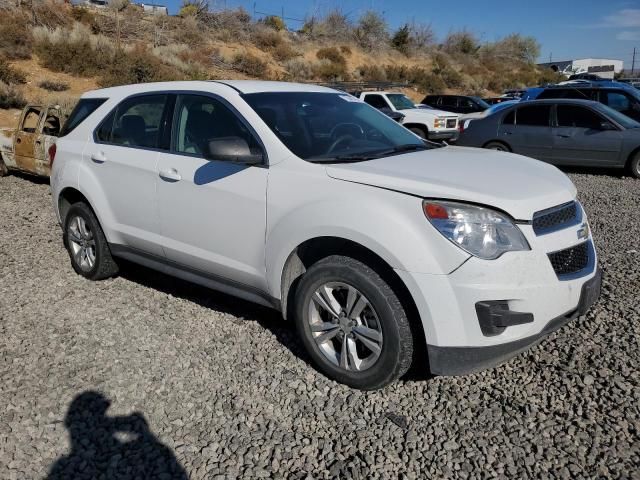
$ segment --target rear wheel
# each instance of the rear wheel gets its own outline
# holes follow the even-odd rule
[[[111,255],[106,238],[94,213],[88,205],[80,202],[72,205],[66,215],[64,225],[64,244],[68,251],[73,269],[79,274],[91,280],[99,280],[111,277],[118,272],[118,267]]]
[[[629,173],[636,178],[640,178],[640,151],[633,156],[629,162],[628,167]]]
[[[396,380],[408,370],[413,359],[414,341],[408,318],[400,301],[389,285],[370,267],[352,258],[341,256],[331,256],[311,266],[302,278],[296,293],[296,325],[303,343],[317,367],[330,378],[353,387],[366,390],[382,388]]]
[[[421,127],[410,127],[409,130],[423,139],[427,139],[428,137],[428,133],[426,129]]]

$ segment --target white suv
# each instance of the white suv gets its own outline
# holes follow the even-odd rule
[[[389,111],[401,113],[403,117],[399,122],[405,127],[422,138],[437,141],[445,140],[454,141],[458,135],[458,126],[459,116],[455,113],[438,110],[428,106],[416,106],[407,96],[400,92],[366,91],[364,92],[355,92],[354,95],[373,107],[383,111]]]
[[[322,87],[287,83],[248,81],[159,83],[111,88],[85,94],[72,114],[52,156],[51,194],[74,270],[93,281],[117,274],[119,257],[276,309],[295,322],[301,339],[316,366],[333,379],[364,390],[382,387],[403,375],[425,347],[429,362],[419,366],[437,374],[462,374],[495,365],[530,346],[571,319],[585,312],[599,295],[600,275],[586,217],[569,178],[551,165],[509,153],[427,144],[386,116],[353,96]]]

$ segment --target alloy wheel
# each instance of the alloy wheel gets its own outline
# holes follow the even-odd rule
[[[96,246],[93,234],[84,218],[80,216],[75,216],[69,221],[67,234],[70,248],[75,262],[81,270],[88,272],[94,267],[96,259]]]
[[[321,285],[314,293],[309,303],[308,320],[313,339],[324,356],[333,364],[346,371],[363,371],[373,366],[381,355],[383,342],[383,334],[380,321],[371,303],[362,293],[352,286],[341,282],[329,282]]]

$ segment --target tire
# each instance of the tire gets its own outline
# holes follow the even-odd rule
[[[295,299],[295,323],[302,342],[317,368],[330,378],[354,388],[365,390],[379,389],[395,381],[407,372],[413,360],[414,340],[410,324],[402,304],[392,289],[374,270],[363,263],[349,257],[339,256],[330,256],[311,266],[303,276],[297,289]],[[340,315],[330,314],[322,305],[328,302],[317,296],[320,289],[325,292],[325,299],[329,298],[334,311],[342,306]],[[347,350],[355,355],[341,355],[345,345]],[[350,305],[352,310],[351,315],[344,315]]]
[[[410,127],[409,130],[423,139],[428,139],[428,133],[425,128],[419,127]]]
[[[9,173],[8,167],[6,165],[1,155],[0,156],[0,177],[4,177],[8,175]]]
[[[511,152],[510,148],[505,144],[501,142],[490,142],[483,146],[483,148],[499,151],[510,152]]]
[[[94,213],[87,204],[80,202],[72,205],[66,215],[64,222],[64,229],[63,238],[64,244],[69,254],[72,266],[78,274],[91,280],[101,280],[114,276],[118,271],[118,267],[112,256],[105,236]]]
[[[628,170],[631,175],[636,178],[640,179],[640,152],[637,152],[631,159],[628,164]]]

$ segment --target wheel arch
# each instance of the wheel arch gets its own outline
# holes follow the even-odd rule
[[[85,195],[77,189],[73,187],[65,187],[58,195],[57,203],[60,220],[62,225],[64,225],[67,212],[74,203],[83,202],[87,204],[93,210],[91,204]]]
[[[304,274],[309,267],[324,258],[334,255],[346,256],[362,262],[374,270],[386,281],[398,297],[406,311],[418,347],[418,352],[426,352],[426,337],[418,309],[408,287],[395,271],[389,262],[376,252],[353,240],[334,236],[319,236],[307,240],[296,246],[288,256],[282,269],[280,287],[282,314],[285,319],[291,317],[295,303],[293,300],[296,292],[297,285]]]
[[[511,146],[506,142],[502,140],[494,139],[493,139],[484,143],[481,148],[486,148],[486,146],[492,143],[498,143],[503,145],[507,148],[509,152],[513,152],[513,150]]]
[[[639,154],[640,154],[640,145],[630,152],[625,161],[624,168],[629,168],[634,158]]]
[[[429,132],[429,130],[426,124],[422,123],[410,122],[409,122],[401,124],[407,129],[416,128],[421,129],[425,134],[426,136]]]

